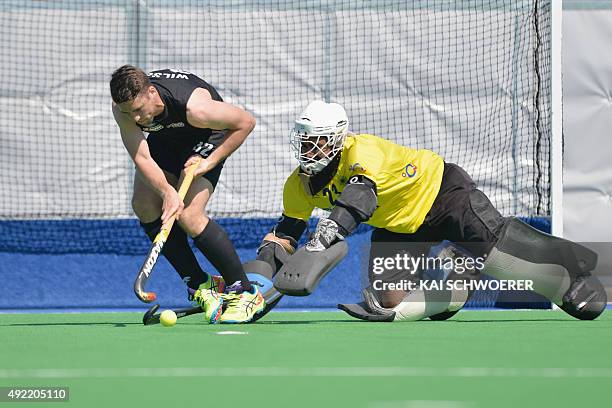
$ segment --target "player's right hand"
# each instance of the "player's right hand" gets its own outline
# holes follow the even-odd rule
[[[174,215],[177,217],[179,217],[184,207],[184,203],[180,198],[177,191],[173,188],[169,188],[162,196],[163,201],[162,208],[162,213],[161,217],[162,225],[165,225],[168,220]]]
[[[195,155],[190,157],[187,161],[184,166],[185,170],[194,164],[198,164],[198,165],[194,172],[194,178],[207,173],[215,167],[216,165],[214,162],[207,158],[203,158],[203,157],[199,155]]]

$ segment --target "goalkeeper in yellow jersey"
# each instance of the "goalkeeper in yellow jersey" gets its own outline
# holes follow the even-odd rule
[[[428,254],[434,244],[446,241],[462,244],[445,248],[446,256],[459,257],[469,254],[484,259],[485,272],[499,279],[527,279],[533,282],[532,290],[545,296],[578,319],[594,319],[605,309],[606,295],[599,281],[590,274],[596,263],[596,254],[578,244],[542,233],[513,217],[503,217],[465,171],[456,164],[447,163],[437,154],[429,150],[415,150],[369,134],[349,133],[349,118],[340,104],[312,101],[298,117],[290,136],[290,146],[300,164],[285,181],[283,196],[283,214],[277,224],[264,238],[259,250],[259,259],[267,261],[276,269],[275,285],[282,293],[308,295],[321,278],[346,255],[344,239],[362,222],[374,226],[368,273],[371,284],[380,276],[388,284],[368,287],[363,292],[364,302],[339,306],[348,313],[364,320],[394,320],[447,319],[466,303],[469,290],[454,290],[430,299],[419,289],[408,289],[396,283],[404,280],[407,269],[391,268],[378,277],[375,262],[390,246],[394,254],[403,247],[414,256]],[[330,211],[328,218],[321,219],[306,245],[297,250],[297,244],[315,207]],[[459,277],[465,281],[477,278],[478,268],[473,268]],[[290,256],[287,262],[278,262],[283,253]],[[564,256],[569,250],[574,256]]]

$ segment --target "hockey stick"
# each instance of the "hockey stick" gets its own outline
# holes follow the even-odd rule
[[[144,262],[138,273],[137,277],[134,283],[134,291],[137,297],[142,301],[146,303],[150,303],[156,299],[156,294],[153,292],[145,292],[144,288],[150,276],[158,258],[169,235],[176,218],[176,214],[173,214],[161,228],[160,232],[156,236]],[[187,170],[184,178],[180,185],[178,193],[181,200],[183,200],[193,180],[193,174],[200,162],[199,160],[190,166]]]
[[[161,313],[156,313],[160,306],[157,304],[155,304],[144,314],[143,319],[143,325],[152,325],[160,323],[160,317]],[[196,307],[180,309],[173,310],[177,317],[177,319],[187,316],[203,312],[202,308],[198,306]]]

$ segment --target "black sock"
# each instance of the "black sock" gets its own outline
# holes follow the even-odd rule
[[[186,235],[182,228],[176,223],[172,229],[166,242],[163,248],[162,253],[178,273],[183,281],[186,282],[187,286],[193,289],[197,289],[200,284],[207,281],[208,276],[201,268],[193,252],[189,246]],[[161,217],[150,223],[141,223],[141,226],[152,242],[161,229]]]
[[[195,245],[200,249],[205,256],[219,272],[225,280],[227,287],[238,281],[240,281],[244,290],[251,292],[252,287],[244,271],[240,260],[236,252],[233,244],[229,239],[225,231],[214,220],[210,219],[208,223],[201,234],[194,238]]]

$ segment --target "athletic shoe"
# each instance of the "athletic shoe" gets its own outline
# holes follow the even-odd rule
[[[219,319],[219,323],[247,323],[253,320],[259,312],[263,311],[265,307],[265,302],[263,297],[256,285],[253,285],[253,293],[248,292],[243,289],[239,281],[226,288],[226,292],[223,296],[225,303],[225,310]]]
[[[204,319],[212,324],[216,323],[220,316],[221,316],[223,303],[223,293],[225,289],[225,282],[221,276],[209,275],[209,278],[206,282],[201,284],[198,289],[193,295],[194,301],[196,301],[204,311]]]

